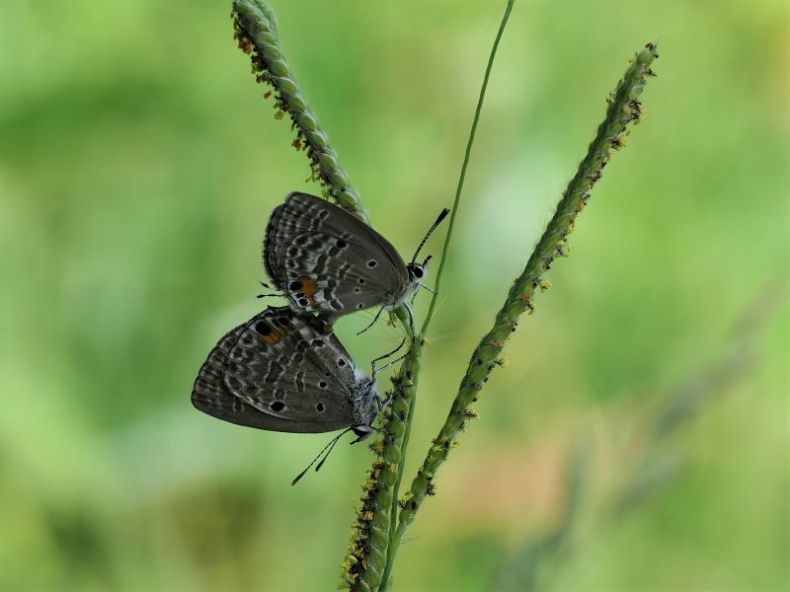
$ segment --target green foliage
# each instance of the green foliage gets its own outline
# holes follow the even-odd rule
[[[320,474],[291,489],[290,480],[327,440],[322,436],[271,434],[221,424],[192,410],[188,392],[202,359],[224,330],[257,311],[261,236],[269,211],[292,189],[316,191],[287,123],[275,120],[248,74],[250,62],[231,44],[226,3],[175,4],[153,0],[101,3],[13,1],[0,3],[0,64],[5,82],[0,104],[0,371],[1,589],[324,589],[336,579],[338,558],[370,453],[363,447],[339,447]],[[786,158],[785,7],[769,0],[707,4],[672,1],[624,11],[621,2],[538,3],[514,14],[498,61],[457,227],[457,242],[445,272],[411,437],[412,450],[425,450],[453,398],[468,356],[505,294],[500,282],[523,268],[523,255],[536,242],[578,158],[580,139],[598,123],[604,96],[621,72],[619,60],[646,39],[659,38],[663,67],[635,143],[614,160],[574,236],[572,260],[552,270],[553,289],[541,300],[541,310],[508,344],[506,371],[494,373],[477,408],[481,417],[441,476],[441,494],[413,527],[399,553],[397,586],[404,590],[478,590],[513,552],[562,512],[563,459],[580,430],[588,426],[595,440],[588,503],[594,510],[624,447],[665,389],[712,359],[725,337],[722,329],[766,279],[786,270]],[[378,228],[406,253],[452,193],[469,115],[501,4],[482,2],[355,2],[276,2],[280,31],[290,62]],[[552,580],[554,589],[780,589],[787,583],[786,286],[781,279],[779,300],[784,308],[769,324],[753,369],[725,399],[715,403],[673,442],[692,463],[655,501],[583,543]],[[337,328],[356,359],[370,359],[398,343],[400,333],[380,326],[363,340],[352,337],[370,318],[345,318]]]

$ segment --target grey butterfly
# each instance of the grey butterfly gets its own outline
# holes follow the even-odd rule
[[[424,238],[408,265],[388,240],[352,214],[319,197],[293,191],[273,212],[265,232],[263,258],[267,273],[296,309],[319,313],[329,322],[342,315],[376,306],[393,307],[403,304],[409,305],[409,298],[421,285],[430,256],[421,263],[416,262],[417,255],[433,231],[450,210],[444,210]]]
[[[374,431],[372,424],[382,406],[373,379],[360,372],[340,342],[322,321],[313,315],[297,313],[287,306],[268,309],[230,331],[218,342],[199,371],[192,393],[192,402],[196,408],[212,416],[235,424],[267,430],[287,432],[326,432],[344,428],[351,429],[361,441]]]

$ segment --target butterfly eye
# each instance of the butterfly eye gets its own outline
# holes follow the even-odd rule
[[[416,266],[416,264],[413,268],[413,272],[416,278],[420,279],[424,276],[424,272],[422,267],[420,266]]]

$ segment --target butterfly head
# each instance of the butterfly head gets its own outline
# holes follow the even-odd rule
[[[407,264],[407,269],[409,276],[410,283],[415,285],[420,283],[427,274],[427,267],[429,262],[432,257],[429,255],[421,264],[413,261]]]
[[[433,232],[442,221],[449,213],[449,209],[443,209],[418,246],[411,260],[406,266],[409,278],[409,284],[405,294],[411,295],[420,285],[427,272],[427,265],[431,258],[430,254],[422,263],[417,263],[417,258],[422,248],[430,237]]]
[[[350,428],[351,430],[357,437],[352,443],[357,443],[365,440],[371,436],[377,430],[371,425],[355,425]]]

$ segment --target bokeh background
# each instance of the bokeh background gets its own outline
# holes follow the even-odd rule
[[[493,74],[421,383],[409,467],[417,466],[445,415],[470,354],[524,263],[602,117],[607,96],[636,50],[652,39],[661,45],[657,73],[644,94],[645,116],[623,151],[614,156],[571,238],[571,256],[553,266],[550,289],[505,349],[509,364],[494,373],[477,406],[482,420],[471,425],[437,479],[438,495],[425,503],[398,558],[396,590],[779,590],[788,587],[788,7],[780,0],[639,3],[518,1]],[[364,446],[340,446],[320,473],[291,488],[290,480],[328,440],[327,436],[267,433],[222,423],[194,410],[188,398],[196,371],[220,335],[259,310],[260,244],[268,214],[291,189],[318,192],[286,121],[278,121],[231,37],[230,2],[4,0],[0,5],[0,349],[0,589],[14,590],[332,590],[337,584],[357,497],[372,455]],[[504,4],[499,1],[281,1],[274,1],[286,54],[377,226],[406,255],[441,208],[450,204],[481,76]],[[399,333],[381,324],[361,339],[353,333],[371,318],[368,312],[339,322],[338,332],[361,365],[399,342]]]

